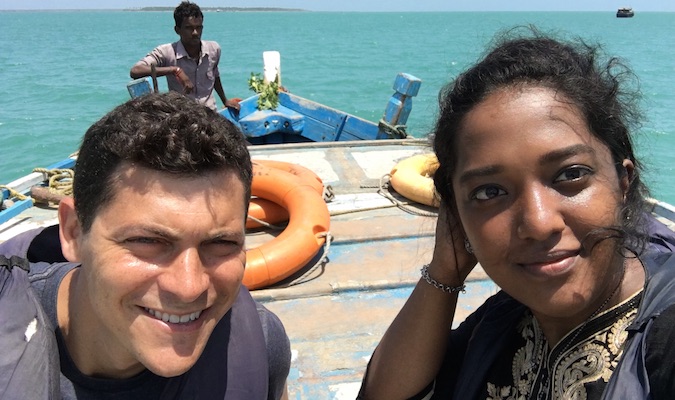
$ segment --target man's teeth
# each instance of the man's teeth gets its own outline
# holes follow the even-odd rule
[[[199,311],[184,315],[178,315],[165,313],[147,308],[144,309],[153,316],[158,319],[160,319],[165,322],[176,323],[186,323],[198,319],[202,311]]]

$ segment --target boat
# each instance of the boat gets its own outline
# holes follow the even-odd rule
[[[253,297],[277,314],[283,322],[291,341],[292,355],[291,371],[288,379],[289,399],[355,399],[369,356],[419,279],[421,266],[431,260],[437,208],[406,199],[389,184],[392,169],[402,161],[430,152],[427,139],[395,139],[389,140],[289,143],[273,145],[250,146],[251,157],[258,162],[262,160],[298,164],[317,174],[331,194],[326,203],[330,216],[329,238],[314,257],[296,273],[270,286],[252,291]],[[55,206],[42,205],[27,208],[0,225],[0,243],[28,229],[57,223]],[[468,277],[466,292],[462,296],[462,306],[457,311],[457,321],[461,321],[488,297],[499,290],[479,266]],[[675,230],[675,207],[655,200],[650,202],[654,216]],[[252,229],[247,236],[247,248],[254,248],[270,241],[279,234],[273,229]],[[34,173],[17,183],[30,186],[38,174],[43,181],[42,173]],[[73,156],[55,166],[66,167],[75,161]]]
[[[629,18],[634,16],[634,12],[632,8],[628,7],[622,7],[620,8],[619,8],[616,14],[617,19],[618,18]]]
[[[288,383],[290,399],[354,399],[369,356],[419,278],[419,267],[430,261],[437,208],[407,200],[388,185],[388,175],[397,163],[412,156],[429,152],[427,139],[406,139],[289,143],[272,145],[250,146],[251,157],[258,162],[263,160],[298,164],[316,173],[332,195],[326,205],[330,215],[330,238],[308,264],[291,276],[268,287],[252,291],[253,296],[281,318],[290,337],[293,357]],[[57,224],[56,206],[52,205],[37,205],[24,209],[0,225],[0,243],[32,228]],[[498,289],[478,268],[472,275],[467,291],[474,307]],[[268,242],[279,234],[275,229],[253,229],[247,237],[247,248],[254,248]],[[10,186],[27,188],[45,180],[43,172],[37,172],[13,182]],[[76,155],[53,165],[57,169],[72,168]],[[473,308],[468,306],[460,312],[467,314]]]
[[[395,79],[394,94],[389,101],[382,121],[371,122],[287,92],[279,92],[279,106],[274,110],[261,110],[256,107],[259,94],[241,101],[239,114],[226,110],[222,115],[240,125],[249,139],[251,156],[256,163],[291,163],[305,168],[318,176],[324,191],[322,195],[330,220],[330,228],[315,255],[296,272],[278,282],[252,291],[253,296],[281,318],[290,337],[293,357],[288,383],[289,398],[302,399],[332,398],[337,399],[355,398],[369,355],[410,292],[419,275],[419,266],[430,260],[437,208],[407,200],[388,185],[388,176],[397,162],[417,154],[430,152],[427,140],[408,137],[404,125],[410,111],[412,97],[419,89],[420,81],[409,74],[400,74]],[[60,194],[50,194],[48,189],[62,184],[67,187],[78,155],[74,154],[1,187],[3,208],[0,212],[0,243],[28,230],[57,224],[57,205]],[[247,235],[247,248],[256,249],[280,236],[277,227],[253,228]],[[497,291],[494,285],[477,271],[478,277],[469,287],[475,287],[476,306],[487,296]],[[128,91],[149,90],[150,83],[132,82]]]
[[[255,163],[288,163],[301,166],[317,175],[324,189],[323,199],[331,221],[318,252],[296,272],[274,283],[252,291],[253,297],[275,313],[283,322],[291,342],[292,358],[288,384],[289,399],[355,399],[369,358],[387,328],[402,306],[420,277],[420,267],[431,260],[437,214],[437,207],[411,200],[397,191],[390,178],[401,162],[432,152],[427,139],[409,137],[404,139],[327,141],[250,145],[249,150]],[[0,243],[32,228],[57,224],[56,207],[45,204],[16,210],[14,215],[0,223]],[[456,322],[461,321],[499,289],[478,265],[468,277],[461,305],[456,312]],[[283,227],[271,226],[247,231],[247,249],[254,249],[272,241]],[[675,230],[675,208],[665,203],[651,200],[652,211],[657,218]],[[30,188],[47,181],[45,172],[35,172],[8,185],[29,194]],[[75,155],[51,166],[55,170],[71,168],[76,159]]]
[[[414,76],[406,73],[400,73],[395,77],[393,88],[395,92],[388,102],[383,117],[376,123],[372,122],[290,93],[281,84],[280,55],[278,51],[264,51],[263,56],[263,77],[253,74],[249,83],[252,89],[257,88],[259,93],[239,102],[240,110],[228,108],[218,111],[225,117],[237,125],[250,143],[255,145],[305,142],[329,142],[340,141],[398,139],[407,137],[406,123],[412,107],[412,100],[418,93],[421,86],[421,80]],[[127,87],[131,97],[136,97],[152,91],[150,84],[146,77],[130,82]],[[263,106],[262,97],[270,93],[262,89],[273,85],[273,100],[267,106]],[[259,83],[262,88],[253,85],[252,81]],[[153,76],[153,88],[158,87]]]
[[[382,118],[376,123],[301,97],[284,90],[276,90],[281,84],[280,54],[276,51],[264,51],[263,56],[263,72],[265,85],[275,84],[275,103],[273,107],[264,108],[260,106],[261,92],[239,101],[240,110],[225,108],[218,112],[239,127],[251,145],[266,145],[288,143],[359,141],[364,140],[387,140],[408,138],[405,125],[412,109],[412,100],[418,93],[421,86],[421,80],[411,74],[400,73],[395,77],[393,87],[394,92],[387,104]],[[19,179],[6,185],[0,185],[2,196],[0,200],[0,225],[33,206],[35,200],[41,201],[41,196],[46,196],[44,200],[54,199],[54,185],[63,180],[68,181],[68,177],[54,176],[59,173],[65,172],[74,167],[76,156],[66,159],[39,169],[34,173]],[[157,90],[157,78],[152,71],[152,87],[148,78],[135,79],[127,84],[127,89],[132,99]],[[44,183],[51,180],[49,185]]]

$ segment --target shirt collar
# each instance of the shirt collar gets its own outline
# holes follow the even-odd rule
[[[178,40],[177,43],[175,54],[176,54],[176,59],[186,58],[189,57],[189,56],[182,42],[183,41]],[[206,46],[204,41],[202,39],[201,44],[201,53],[200,53],[202,58],[210,55],[209,48],[210,50],[209,46]]]

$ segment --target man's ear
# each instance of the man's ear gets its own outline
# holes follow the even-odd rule
[[[175,33],[179,35],[180,37],[180,27],[176,26],[174,26],[174,29]]]
[[[71,262],[80,262],[80,242],[82,239],[82,231],[80,223],[76,213],[74,199],[71,197],[66,197],[60,201],[58,210],[59,228],[60,237],[62,252],[65,258]]]

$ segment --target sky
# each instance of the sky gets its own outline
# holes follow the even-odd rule
[[[408,11],[614,11],[621,6],[629,6],[634,8],[636,12],[645,11],[675,12],[675,0],[641,0],[633,2],[629,0],[565,0],[559,1],[539,0],[346,0],[201,0],[195,2],[203,7],[272,7],[295,8],[313,11],[391,11],[395,12]],[[179,0],[45,0],[0,0],[0,10],[97,9],[122,9],[155,6],[175,7]]]

